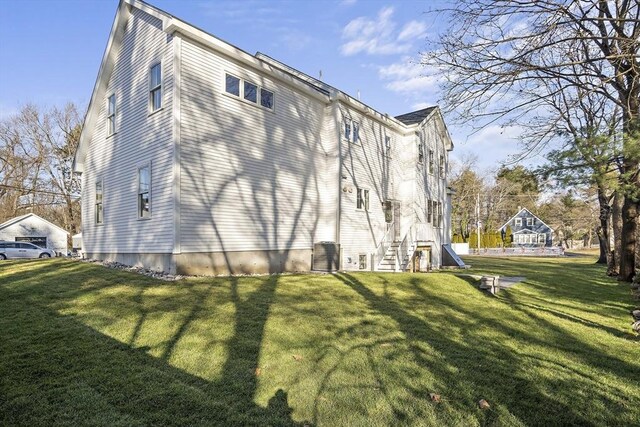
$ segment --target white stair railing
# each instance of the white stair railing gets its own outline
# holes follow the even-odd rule
[[[396,230],[395,229],[396,225],[395,221],[388,224],[388,228],[385,234],[376,249],[375,254],[374,265],[378,266],[383,259],[396,234]]]

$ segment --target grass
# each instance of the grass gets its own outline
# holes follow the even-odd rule
[[[0,263],[0,425],[331,425],[636,425],[640,417],[640,342],[630,332],[628,311],[633,305],[628,286],[606,278],[592,258],[469,258],[474,274],[487,273],[528,277],[525,281],[493,298],[478,291],[474,284],[449,273],[423,274],[344,273],[333,275],[293,275],[235,278],[197,278],[169,283],[103,267],[66,260],[13,261]],[[478,399],[487,399],[491,409],[478,409]],[[441,394],[442,403],[432,403],[428,393]]]

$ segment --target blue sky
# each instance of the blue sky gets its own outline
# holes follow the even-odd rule
[[[360,92],[361,100],[379,111],[397,115],[437,103],[439,96],[436,77],[428,76],[429,72],[416,64],[420,51],[426,49],[426,37],[435,35],[440,24],[433,15],[424,14],[428,9],[443,4],[445,0],[432,1],[322,0],[311,1],[259,0],[216,1],[194,0],[149,0],[150,3],[235,45],[250,53],[260,51],[317,78],[321,71],[324,81],[354,96]],[[14,113],[25,103],[51,106],[73,101],[85,108],[89,100],[117,6],[117,0],[0,0],[0,118]],[[456,146],[455,157],[473,154],[478,155],[480,166],[489,168],[516,151],[517,129],[501,129],[495,125],[472,135],[467,127],[448,124]]]

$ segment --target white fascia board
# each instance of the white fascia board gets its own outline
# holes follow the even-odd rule
[[[193,26],[175,18],[172,18],[167,20],[163,30],[169,34],[178,32],[184,36],[197,42],[215,51],[271,76],[322,102],[327,106],[330,101],[329,97],[311,88],[290,75],[251,55]]]
[[[130,14],[130,0],[121,0],[117,10],[108,41],[101,63],[99,71],[86,114],[84,119],[83,128],[75,154],[71,169],[75,173],[82,173],[84,170],[84,161],[87,153],[90,140],[93,134],[96,120],[99,113],[99,109],[98,105],[104,96],[107,88],[109,79],[113,70],[115,63],[115,56],[121,43],[124,30]]]
[[[345,105],[352,108],[373,119],[386,125],[394,128],[403,135],[408,135],[418,126],[416,125],[408,126],[393,117],[379,112],[370,107],[365,104],[338,90],[332,98],[334,98],[340,101]]]

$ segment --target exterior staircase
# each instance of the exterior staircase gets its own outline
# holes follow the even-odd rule
[[[398,260],[398,255],[400,251],[401,241],[393,241],[389,246],[386,251],[383,258],[378,264],[377,271],[392,272],[396,272],[407,271],[409,266],[410,256],[406,253],[402,259]]]

